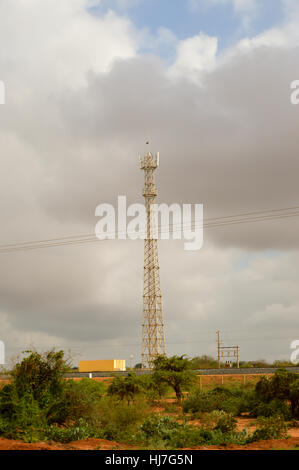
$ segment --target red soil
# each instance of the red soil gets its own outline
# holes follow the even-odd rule
[[[195,450],[283,450],[294,449],[295,447],[299,449],[299,437],[295,438],[292,438],[280,440],[272,440],[260,441],[243,446],[230,444],[226,445],[218,446],[199,446],[188,449]]]
[[[23,441],[6,439],[0,438],[0,450],[116,450],[133,449],[133,447],[128,445],[120,444],[116,442],[100,439],[86,439],[79,441],[75,441],[67,444],[63,444],[52,442],[44,443],[46,442],[32,443],[24,443]]]

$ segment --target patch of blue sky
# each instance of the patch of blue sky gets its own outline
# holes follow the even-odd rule
[[[265,258],[276,258],[282,255],[282,252],[278,250],[270,249],[267,250],[263,253]]]
[[[254,261],[256,258],[257,260],[261,258],[261,252],[257,252],[253,251],[255,252],[249,252],[240,254],[240,255],[236,260],[234,264],[234,269],[239,272],[245,269],[250,267],[250,266]],[[263,251],[263,258],[268,259],[278,258],[278,257],[282,255],[282,252],[278,250],[268,249]]]
[[[285,17],[283,8],[281,0],[264,0],[260,2],[258,13],[254,18],[252,22],[249,36],[251,37],[259,34],[268,29],[281,26],[285,22]]]
[[[234,267],[235,271],[241,271],[249,267],[250,265],[256,257],[256,254],[254,253],[242,253],[236,260],[234,264]]]
[[[192,0],[102,0],[98,5],[90,8],[91,14],[101,14],[111,10],[128,17],[137,29],[146,29],[152,37],[156,37],[161,27],[169,30],[180,40],[197,35],[201,32],[218,38],[219,50],[220,51],[232,45],[244,37],[252,37],[272,27],[280,25],[283,21],[283,13],[281,0],[261,0],[257,13],[245,21],[245,13],[235,12],[233,6],[233,2],[208,5],[207,0],[193,0],[193,6],[196,2],[196,7],[191,8]],[[170,53],[170,48],[161,41],[159,46],[160,50],[155,50],[156,42],[153,50],[163,58]],[[151,48],[150,44],[145,44],[140,52],[148,52]]]

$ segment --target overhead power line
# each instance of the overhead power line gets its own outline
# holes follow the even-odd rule
[[[226,342],[234,342],[238,341],[241,343],[244,341],[248,341],[252,342],[259,341],[289,341],[293,340],[293,336],[285,337],[258,337],[254,337],[240,338],[235,338],[225,339]],[[212,338],[210,339],[202,339],[182,341],[167,341],[167,345],[195,344],[214,344],[216,339]],[[122,343],[120,344],[108,343],[104,342],[103,347],[107,347],[122,348],[127,347],[140,346],[141,343]]]
[[[280,220],[287,218],[299,217],[299,206],[261,211],[250,212],[219,217],[206,218],[202,225],[199,219],[192,219],[190,228],[193,229],[202,227],[206,229],[216,228],[249,223],[253,223]],[[54,238],[5,244],[0,244],[0,253],[7,253],[32,250],[44,248],[78,245],[110,240],[108,238],[104,240],[100,240],[93,234],[80,234]],[[167,225],[161,225],[157,232],[159,236],[168,232],[172,234],[180,231],[190,225],[186,223],[175,224],[171,223]],[[112,232],[106,232],[106,235],[113,236],[122,235],[127,233],[123,231],[114,231]],[[132,232],[127,232],[128,235],[132,234]]]

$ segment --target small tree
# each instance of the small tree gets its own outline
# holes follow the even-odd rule
[[[11,372],[12,377],[12,381],[1,389],[0,394],[0,415],[5,421],[13,436],[21,437],[27,440],[35,440],[47,425],[53,422],[59,422],[64,419],[65,412],[64,408],[65,394],[67,383],[64,379],[65,372],[69,369],[69,365],[68,361],[64,359],[64,352],[52,350],[43,354],[33,351],[24,351],[27,355],[21,362],[17,363]]]
[[[168,389],[168,385],[160,380],[156,380],[152,373],[147,375],[143,375],[138,377],[144,394],[149,401],[154,402],[157,400],[159,400],[166,394]]]
[[[32,394],[34,399],[42,406],[49,395],[53,397],[61,395],[61,391],[65,386],[64,374],[71,368],[68,362],[64,357],[64,352],[52,350],[42,354],[35,351],[25,351],[28,355],[19,363],[17,363],[11,374],[14,379],[14,385],[19,396],[23,396],[26,392]]]
[[[108,388],[108,395],[115,396],[122,400],[126,399],[129,405],[131,401],[134,401],[135,396],[142,392],[142,387],[138,377],[133,373],[128,373],[127,377],[115,377],[111,383]]]
[[[255,390],[256,406],[255,412],[262,415],[261,410],[265,416],[272,414],[280,412],[286,416],[290,414],[294,417],[299,416],[299,382],[298,375],[290,372],[284,369],[278,369],[271,378],[262,377],[260,381],[257,384]],[[284,408],[284,413],[281,412]]]
[[[183,355],[181,356],[173,356],[169,358],[162,356],[158,356],[153,362],[154,366],[153,377],[154,382],[163,382],[172,387],[175,392],[177,400],[181,401],[183,394],[183,390],[189,388],[193,383],[195,378],[193,373],[190,369],[190,360]]]

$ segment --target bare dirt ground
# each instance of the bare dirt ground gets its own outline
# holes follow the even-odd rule
[[[200,446],[191,448],[191,450],[289,450],[299,448],[299,437],[295,438],[292,438],[280,440],[273,440],[261,441],[249,444],[245,446],[236,445],[230,444],[217,447],[218,446]]]
[[[75,441],[67,444],[63,444],[52,442],[26,443],[22,442],[22,441],[6,439],[0,439],[0,450],[67,450],[126,450],[134,449],[133,447],[128,445],[106,440],[100,439],[86,439],[79,441]]]

